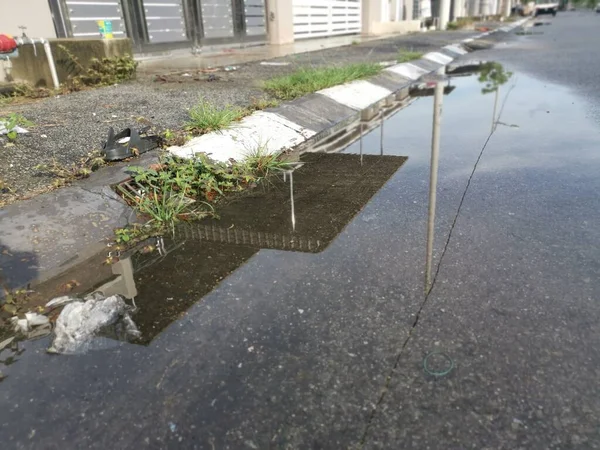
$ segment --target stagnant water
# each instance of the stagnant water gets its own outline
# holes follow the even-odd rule
[[[40,303],[58,286],[72,283],[73,294],[99,289],[134,298],[138,310],[132,316],[143,335],[132,343],[100,336],[88,353],[72,356],[46,354],[52,336],[18,343],[0,353],[0,439],[7,448],[119,448],[144,446],[152,448],[347,448],[364,440],[390,449],[407,433],[416,436],[426,427],[423,443],[456,429],[493,428],[527,420],[553,420],[567,403],[583,417],[598,406],[597,399],[583,394],[596,386],[599,364],[598,307],[599,231],[598,127],[587,118],[584,102],[566,90],[516,73],[500,88],[498,102],[475,77],[452,78],[443,106],[434,253],[434,287],[428,298],[423,291],[433,99],[423,96],[385,121],[383,135],[377,126],[340,153],[304,156],[305,165],[294,173],[293,217],[289,177],[251,192],[223,208],[220,221],[194,224],[120,255],[117,265],[102,265],[106,254],[40,288]],[[439,379],[422,371],[423,359],[434,350],[449,358],[453,370]]]

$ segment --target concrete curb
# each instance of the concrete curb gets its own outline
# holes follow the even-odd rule
[[[493,32],[487,32],[426,54],[419,60],[388,67],[375,77],[334,87],[282,104],[276,108],[254,113],[232,129],[219,133],[211,133],[194,139],[185,146],[170,149],[173,154],[189,157],[198,152],[207,152],[216,160],[240,159],[257,145],[264,145],[271,153],[294,148],[300,151],[315,145],[342,145],[344,128],[361,119],[366,121],[387,110],[389,106],[408,97],[410,86],[426,75],[443,68],[455,59],[469,52],[462,44],[488,36]],[[43,281],[86,260],[106,247],[106,238],[112,236],[112,230],[127,224],[133,215],[131,210],[112,190],[110,186],[126,179],[126,166],[121,165],[108,168],[74,185],[10,205],[0,209],[0,271],[11,288],[21,286],[36,278]],[[146,165],[155,161],[155,155],[143,155],[134,165]],[[527,22],[528,18],[494,31],[509,32]]]
[[[530,18],[525,18],[495,30],[489,31],[453,44],[447,45],[437,51],[427,53],[420,59],[387,67],[378,75],[369,79],[356,81],[328,88],[298,99],[284,103],[277,107],[253,113],[232,128],[219,132],[213,132],[194,138],[181,147],[172,147],[168,149],[173,155],[188,158],[197,153],[207,153],[216,161],[240,160],[259,146],[271,153],[276,153],[300,147],[305,148],[332,133],[334,129],[361,117],[366,120],[377,113],[382,106],[391,101],[397,101],[407,97],[409,87],[423,77],[439,70],[470,51],[463,45],[499,32],[509,32],[527,22]]]

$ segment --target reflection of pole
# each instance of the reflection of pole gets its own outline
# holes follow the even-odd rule
[[[493,112],[492,121],[491,132],[493,133],[495,129],[496,125],[496,117],[497,109],[499,94],[499,87],[497,87],[495,93],[494,107]]]
[[[361,167],[363,164],[363,124],[361,120],[359,127],[360,129],[360,161]]]
[[[383,142],[384,136],[384,115],[382,111],[381,122],[381,127],[380,146],[380,155],[383,155],[384,153],[384,146]]]
[[[294,232],[296,223],[295,214],[294,194],[293,187],[293,171],[289,171],[290,181],[290,189],[291,209],[291,218],[293,229]]]
[[[431,275],[433,255],[434,231],[436,203],[436,197],[439,153],[440,137],[440,131],[444,85],[442,82],[437,82],[434,91],[434,105],[433,122],[430,173],[429,198],[428,220],[427,231],[426,265],[425,282],[425,292],[428,293],[431,285]]]

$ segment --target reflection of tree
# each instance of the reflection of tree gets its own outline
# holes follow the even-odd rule
[[[487,62],[480,67],[478,81],[485,85],[482,89],[482,94],[486,94],[496,92],[500,86],[506,83],[512,75],[512,72],[507,72],[501,64],[496,62]]]

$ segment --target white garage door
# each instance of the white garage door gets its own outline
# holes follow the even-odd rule
[[[345,34],[361,33],[361,0],[292,0],[294,20],[294,35],[296,39],[330,36]]]

